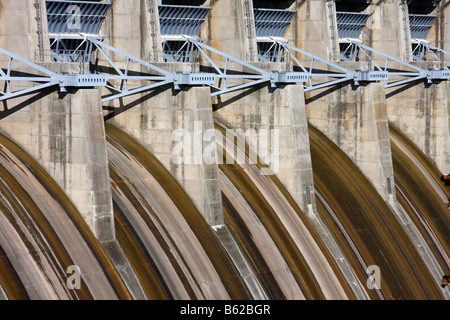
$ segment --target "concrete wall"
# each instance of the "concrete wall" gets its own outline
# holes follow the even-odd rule
[[[115,239],[114,224],[110,187],[104,128],[99,91],[95,89],[88,90],[84,89],[61,96],[57,91],[51,90],[39,96],[38,100],[14,99],[7,102],[8,109],[17,111],[0,120],[0,131],[14,141],[37,160],[40,165],[51,175],[72,201],[93,232],[100,241]]]
[[[308,121],[322,132],[346,153],[367,177],[382,197],[387,200],[390,194],[395,195],[393,189],[388,189],[388,184],[393,184],[393,172],[390,148],[385,95],[383,86],[375,83],[359,87],[355,87],[351,84],[330,87],[325,89],[315,90],[306,93],[306,109]],[[337,60],[335,56],[339,56],[337,42],[337,34],[334,29],[335,18],[329,17],[335,10],[335,2],[312,1],[300,2],[295,28],[299,37],[298,42],[303,43],[303,49],[329,61]],[[351,70],[363,69],[368,66],[363,63],[348,64],[337,62],[339,64]],[[386,1],[386,5],[393,6],[390,2]],[[309,62],[305,59],[305,65],[309,66]]]
[[[448,87],[446,82],[426,84],[424,80],[386,90],[388,118],[391,123],[400,129],[432,160],[444,174],[450,170],[450,152],[448,146],[450,145]],[[370,45],[383,52],[406,61],[411,61],[403,44],[408,37],[403,31],[406,25],[396,17],[406,8],[387,2],[373,12],[377,13],[375,19],[381,20],[379,25],[375,22],[374,26],[370,31]],[[435,23],[427,37],[431,44],[444,48],[447,44],[445,32],[448,28],[448,22],[446,17],[450,11],[448,1],[441,1],[434,11],[437,16]],[[446,64],[426,62],[414,62],[415,65],[426,70],[443,68]],[[395,24],[394,20],[400,21]],[[396,9],[397,13],[392,15]]]
[[[106,90],[81,90],[62,96],[48,92],[38,101],[33,100],[29,107],[21,104],[27,100],[19,99],[8,102],[8,116],[0,119],[0,129],[38,159],[71,197],[95,233],[106,239],[114,236],[112,230],[110,194],[104,181],[108,181],[107,160],[101,140],[104,136],[101,116],[135,138],[160,160],[186,190],[211,225],[223,224],[217,165],[202,163],[173,163],[172,152],[180,140],[173,140],[173,133],[185,129],[193,137],[200,123],[202,132],[213,128],[213,117],[233,129],[279,130],[279,165],[277,175],[302,208],[306,209],[306,186],[313,186],[307,127],[307,121],[316,126],[341,148],[359,166],[383,197],[388,197],[388,178],[393,183],[387,122],[391,122],[405,133],[445,172],[450,171],[448,83],[439,83],[430,85],[420,84],[385,91],[379,83],[357,88],[348,85],[306,94],[306,99],[300,86],[273,89],[263,86],[221,97],[212,101],[216,112],[212,113],[208,88],[192,88],[176,92],[170,87],[112,102],[106,105],[115,111],[102,109],[99,98]],[[157,7],[153,15],[150,11],[156,0],[138,2],[115,1],[102,28],[105,42],[137,57],[148,59],[161,50]],[[249,61],[249,52],[256,47],[252,26],[246,26],[253,18],[252,1],[239,0],[234,2],[220,0],[206,2],[212,10],[199,34],[207,44],[245,61]],[[303,0],[291,5],[298,11],[285,36],[295,45],[330,61],[339,59],[333,1]],[[362,40],[370,46],[401,59],[410,60],[405,6],[400,6],[398,0],[374,1],[366,10],[373,14]],[[0,5],[0,46],[32,61],[39,42],[34,1],[1,0]],[[449,42],[445,35],[449,27],[448,18],[449,0],[442,0],[436,10],[438,21],[432,32],[433,41],[443,48],[449,51]],[[191,69],[190,65],[173,65],[161,63],[161,67],[178,72]],[[289,70],[290,65],[256,64],[260,67],[273,70]],[[120,56],[112,54],[112,58],[124,67],[125,61]],[[86,176],[75,176],[77,166],[82,166]],[[205,151],[213,140],[202,141],[201,151]],[[97,227],[100,220],[106,220],[105,230]],[[77,72],[75,65],[60,70]],[[43,39],[49,35],[43,22]],[[41,2],[41,13],[45,19],[45,13]],[[82,124],[75,127],[74,118]],[[48,68],[64,68],[48,64]],[[3,58],[2,67],[8,62]],[[220,64],[220,58],[212,56]],[[62,107],[71,104],[72,109]],[[45,48],[50,45],[44,40]]]
[[[252,1],[240,0],[236,0],[231,2],[219,0],[210,2],[211,10],[200,32],[200,37],[204,39],[206,43],[216,49],[224,52],[244,61],[250,61],[250,54],[256,50],[256,43],[254,27],[253,6]],[[213,55],[214,62],[220,58]],[[249,16],[245,16],[245,12],[248,12]],[[250,23],[247,27],[247,22]]]
[[[439,170],[444,174],[450,172],[450,120],[450,101],[449,86],[448,82],[440,82],[442,83],[427,85],[429,84],[421,83],[411,86],[405,86],[399,91],[395,92],[395,89],[387,90],[388,97],[387,102],[389,121],[409,137],[436,165]]]
[[[435,29],[436,46],[450,53],[450,40],[448,36],[450,33],[450,0],[441,0],[438,5],[435,12],[437,16],[437,21]],[[450,56],[446,56],[445,59],[447,61],[447,65],[450,60]]]
[[[26,59],[34,61],[34,55],[38,47],[37,21],[35,20],[36,14],[36,9],[34,6],[34,1],[26,1],[0,0],[0,34],[1,48],[12,52]]]
[[[409,27],[409,22],[407,4],[401,5],[399,0],[387,0],[383,1],[372,1],[372,5],[367,8],[366,12],[371,13],[370,23],[366,27],[367,36],[363,33],[362,39],[366,45],[392,56],[407,61],[412,61]]]
[[[51,175],[72,201],[99,240],[113,240],[115,237],[113,216],[103,119],[99,91],[95,89],[74,91],[64,95],[60,95],[56,86],[43,92],[10,100],[5,103],[1,112],[0,131],[17,143],[36,159],[41,166]],[[34,56],[39,44],[36,21],[36,9],[33,5],[34,1],[0,1],[0,19],[1,23],[0,46],[30,61],[35,61]],[[79,73],[79,64],[64,64],[42,63],[43,67],[59,73]],[[15,62],[12,67],[23,72],[37,74],[35,70]],[[5,67],[7,63],[3,55],[0,66]],[[44,40],[45,46],[49,46],[48,36]],[[41,4],[41,9],[45,11],[45,7]],[[49,33],[44,30],[44,35]]]

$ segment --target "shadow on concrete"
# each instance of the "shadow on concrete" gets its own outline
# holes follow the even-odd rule
[[[103,106],[103,110],[108,111],[112,111],[104,116],[104,121],[109,120],[134,107],[142,103],[147,100],[152,98],[164,91],[172,89],[172,95],[175,96],[181,91],[179,90],[174,90],[172,84],[168,84],[151,91],[144,95],[139,95],[137,99],[129,103],[124,104],[123,98],[118,98],[119,103],[118,107],[107,106]]]
[[[267,83],[263,83],[261,84],[250,87],[247,89],[242,89],[243,91],[242,92],[232,97],[227,99],[223,99],[221,95],[217,96],[217,103],[212,104],[213,108],[213,112],[221,109],[245,97],[246,96],[251,94],[265,87],[270,87]]]
[[[14,98],[10,100],[6,100],[2,101],[3,109],[0,113],[0,120],[5,118],[21,110],[26,107],[35,102],[58,90],[57,88],[51,89],[51,88],[43,91],[14,106],[11,108],[8,107],[8,102],[14,101]]]
[[[387,93],[386,94],[386,99],[390,98],[406,90],[425,82],[425,87],[428,88],[432,85],[428,83],[423,79],[418,79],[420,80],[413,81],[409,83],[399,87],[391,92]]]

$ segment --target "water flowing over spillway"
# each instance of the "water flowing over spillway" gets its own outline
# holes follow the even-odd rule
[[[368,181],[348,158],[330,141],[322,134],[310,126],[311,152],[312,157],[315,186],[318,196],[318,210],[332,232],[336,240],[345,252],[347,257],[362,280],[368,278],[364,271],[368,265],[376,265],[380,267],[381,273],[381,291],[369,290],[369,294],[374,298],[378,296],[385,299],[442,299],[443,297],[437,282],[433,279],[405,232],[395,218],[387,205],[376,192]]]
[[[448,254],[450,247],[450,220],[448,204],[448,197],[450,194],[450,187],[440,180],[442,174],[428,158],[402,134],[395,127],[391,126],[391,137],[394,169],[396,174],[396,181],[397,199],[412,220],[432,252],[443,271],[443,274],[448,274],[450,270],[450,262]]]
[[[249,163],[248,156],[234,141],[235,155],[248,160],[243,164],[219,164],[219,175],[224,214],[227,239],[234,241],[241,258],[231,257],[218,231],[208,225],[185,192],[159,161],[128,135],[106,122],[107,149],[109,162],[117,242],[131,266],[136,282],[126,280],[105,250],[107,244],[97,241],[75,208],[57,185],[33,159],[6,137],[0,136],[0,299],[133,299],[131,292],[140,291],[144,299],[251,299],[256,296],[266,299],[355,299],[354,293],[323,241],[311,223],[274,175],[262,175],[259,170],[262,165]],[[370,299],[443,299],[442,292],[405,232],[386,204],[356,166],[329,139],[311,126],[309,131],[314,174],[317,211]],[[448,272],[449,222],[445,199],[450,190],[439,180],[440,172],[398,132],[391,128],[394,166],[398,201],[411,218],[444,272]],[[83,271],[81,290],[71,290],[66,287],[67,267],[78,264]],[[367,278],[366,267],[377,264],[381,271],[381,290],[369,290],[365,287]],[[216,138],[220,157],[225,157],[223,127],[217,126]],[[248,287],[248,283],[255,283],[255,288]],[[243,263],[248,273],[243,275]]]

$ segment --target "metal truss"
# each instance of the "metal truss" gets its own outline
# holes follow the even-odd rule
[[[6,72],[0,69],[0,81],[5,82],[5,91],[0,91],[0,101],[9,99],[39,91],[52,86],[59,86],[60,92],[67,92],[67,88],[105,87],[111,90],[112,94],[102,97],[102,102],[105,102],[142,92],[152,90],[168,84],[172,84],[175,90],[180,90],[182,86],[209,85],[213,85],[216,80],[214,74],[202,73],[177,73],[169,72],[165,70],[110,46],[95,39],[87,37],[87,42],[90,47],[89,52],[93,52],[97,48],[97,63],[101,54],[110,65],[115,74],[100,74],[98,65],[94,66],[94,72],[87,74],[78,73],[76,74],[58,74],[7,51],[0,48],[0,53],[5,55],[9,58],[8,66]],[[17,61],[42,74],[41,76],[12,76],[12,67],[13,61]],[[141,72],[133,72],[128,69],[131,62],[136,63],[151,70],[157,74],[144,74]],[[116,58],[121,55],[126,61],[126,66],[123,71],[113,60],[107,52],[114,52]],[[15,91],[12,90],[12,84],[16,84],[20,82],[25,83],[19,87],[26,87]],[[128,82],[137,82],[147,83],[137,87],[131,88]],[[113,85],[114,82],[120,82],[118,86]],[[39,85],[33,85],[30,83],[36,83]]]
[[[443,70],[426,70],[414,65],[391,56],[360,43],[355,42],[355,46],[359,48],[360,52],[368,58],[379,72],[387,72],[387,79],[385,79],[385,87],[388,88],[404,84],[423,79],[426,79],[429,84],[438,81],[450,80],[450,70],[447,68]],[[389,62],[395,62],[410,69],[415,71],[397,71],[389,70]],[[374,54],[378,55],[386,59],[384,69],[378,65],[372,56]],[[389,78],[394,78],[394,81],[388,82]],[[436,48],[434,49],[444,52],[443,50]],[[399,77],[403,77],[405,79],[398,80]]]
[[[305,82],[304,91],[306,92],[326,87],[353,80],[357,84],[365,79],[358,77],[359,74],[336,64],[328,61],[308,52],[290,45],[286,42],[278,41],[280,45],[284,47],[285,51],[289,54],[291,58],[303,72],[302,72],[306,80]],[[308,69],[299,61],[294,52],[300,53],[305,56],[312,58]],[[322,63],[336,70],[335,72],[320,72],[313,66],[317,62]],[[313,80],[318,78],[321,78],[332,79],[321,83],[313,83]]]
[[[186,41],[196,48],[201,55],[208,61],[216,73],[202,73],[190,72],[176,73],[167,71],[162,68],[126,53],[104,43],[94,38],[86,37],[90,52],[97,52],[96,63],[92,66],[90,74],[79,73],[75,74],[58,74],[2,49],[0,53],[8,57],[8,65],[6,70],[0,69],[0,79],[5,85],[4,91],[0,91],[0,101],[39,91],[52,86],[59,86],[60,91],[65,92],[67,88],[102,87],[108,88],[112,93],[102,97],[102,103],[154,89],[171,84],[175,90],[179,90],[184,86],[206,85],[212,88],[211,97],[247,88],[265,83],[269,83],[271,87],[278,87],[288,84],[304,84],[304,92],[311,91],[349,81],[356,85],[366,82],[379,82],[384,81],[386,88],[397,86],[418,80],[425,79],[430,83],[450,79],[450,69],[438,70],[425,70],[419,67],[395,58],[355,41],[351,44],[357,47],[360,53],[366,55],[376,70],[353,71],[288,44],[287,42],[274,39],[299,67],[302,71],[294,72],[273,72],[262,69],[204,44],[191,37],[185,37]],[[18,61],[37,73],[41,75],[14,76],[12,67],[13,61]],[[391,60],[414,71],[398,71],[387,68]],[[311,59],[309,68],[305,67],[297,58],[295,53],[299,53]],[[380,67],[372,57],[373,54],[378,54],[386,59],[384,68]],[[220,56],[224,60],[224,66],[220,67],[211,56]],[[101,55],[110,66],[97,66]],[[238,70],[228,70],[231,63],[238,64]],[[318,63],[326,64],[326,71],[314,66]],[[138,71],[129,70],[131,64],[140,66]],[[443,50],[429,46],[436,52],[450,54]],[[14,83],[28,83],[19,85],[19,90],[12,89]],[[115,60],[122,60],[124,68],[119,67]],[[324,78],[324,83],[314,80]],[[111,51],[114,55],[114,59],[110,55]],[[149,71],[143,72],[146,67]],[[232,82],[230,87],[227,82]],[[394,81],[389,82],[393,77]],[[99,73],[105,71],[109,73]]]
[[[1,67],[0,70],[0,81],[4,83],[4,91],[0,91],[0,101],[2,101],[27,94],[40,91],[46,88],[58,85],[64,82],[62,76],[57,74],[5,50],[0,48],[0,53],[8,57],[8,65],[5,72]],[[17,61],[42,74],[41,76],[36,76],[32,75],[28,76],[17,76],[13,75],[13,61]],[[13,88],[13,84],[18,84],[21,89],[15,90]],[[26,87],[26,83],[37,83],[38,85]]]
[[[220,80],[218,85],[210,85],[213,89],[212,96],[216,96],[238,90],[268,82],[273,87],[289,84],[294,84],[305,83],[304,88],[305,92],[322,88],[348,81],[353,81],[356,86],[361,82],[380,81],[387,80],[388,72],[383,70],[375,71],[352,71],[288,44],[288,43],[277,38],[270,38],[280,47],[286,52],[290,54],[291,59],[299,66],[302,71],[288,72],[273,72],[261,69],[249,63],[243,61],[193,39],[187,39],[192,42],[216,71],[216,78]],[[298,52],[311,58],[311,64],[308,69],[298,60],[294,52]],[[225,58],[224,68],[220,68],[213,60],[208,53],[213,53]],[[246,68],[246,72],[239,72],[235,70],[228,70],[229,61],[236,63],[242,67]],[[319,71],[313,66],[317,62],[324,64],[330,69],[336,69],[336,72]],[[246,81],[245,83],[229,86],[226,80],[239,79]],[[312,81],[318,78],[327,79],[326,81],[319,83]]]
[[[197,48],[199,52],[211,65],[216,72],[215,76],[218,81],[218,84],[210,85],[213,89],[211,96],[215,96],[258,85],[266,82],[270,83],[271,87],[276,87],[281,84],[293,84],[307,81],[307,74],[303,72],[273,72],[261,69],[251,64],[234,57],[202,43],[194,39],[190,38],[186,40],[193,43]],[[217,63],[211,58],[210,53],[220,56],[225,59],[224,66],[223,68],[219,67]],[[229,70],[228,66],[232,61],[246,71]],[[245,81],[243,84],[228,85],[228,80],[233,80],[238,79]]]

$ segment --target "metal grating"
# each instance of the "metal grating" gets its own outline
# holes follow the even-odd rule
[[[91,61],[91,53],[86,41],[86,36],[99,38],[99,34],[101,26],[111,5],[109,2],[75,1],[46,0],[47,15],[49,30],[51,62],[78,62],[82,63]]]
[[[163,35],[180,35],[197,36],[210,10],[210,7],[190,6],[160,5],[158,5],[159,13],[161,33]]]
[[[254,11],[256,34],[257,37],[283,37],[290,22],[296,11],[291,10],[275,9],[267,9],[255,8]]]
[[[112,3],[104,2],[78,1],[46,0],[49,31],[50,34],[66,34],[83,33],[95,35],[98,35],[102,24]]]
[[[411,38],[414,39],[425,39],[427,35],[430,30],[432,25],[436,19],[436,15],[425,15],[411,14],[409,15],[409,19],[411,34]]]
[[[342,39],[347,38],[358,39],[370,16],[370,14],[366,13],[342,12],[336,12],[337,19],[338,33],[339,38]]]

